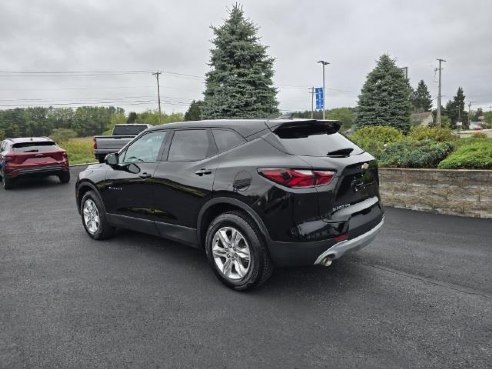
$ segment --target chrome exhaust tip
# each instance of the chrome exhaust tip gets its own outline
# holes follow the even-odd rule
[[[329,256],[327,256],[321,260],[320,264],[326,267],[329,267],[332,263],[332,258],[330,254]]]

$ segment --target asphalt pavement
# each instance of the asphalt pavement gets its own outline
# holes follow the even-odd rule
[[[128,231],[119,231],[115,237],[104,242],[91,240],[85,232],[75,206],[74,191],[75,175],[81,168],[73,168],[71,183],[63,185],[55,178],[24,181],[11,191],[0,190],[0,368],[366,368],[490,368],[492,358],[492,220],[436,215],[406,210],[387,208],[384,228],[373,244],[358,252],[336,261],[331,267],[277,269],[271,279],[261,288],[245,293],[233,292],[216,280],[201,251],[158,238]]]

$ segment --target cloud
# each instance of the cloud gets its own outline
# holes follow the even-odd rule
[[[226,9],[233,5],[234,1],[159,1],[153,0],[127,1],[31,1],[2,2],[0,6],[0,71],[146,71],[150,73],[78,77],[72,76],[0,75],[0,108],[8,105],[25,104],[27,99],[37,99],[53,104],[113,99],[117,105],[137,111],[155,107],[155,81],[150,72],[157,70],[183,74],[163,74],[161,80],[165,111],[186,111],[190,100],[202,98],[204,75],[208,69],[210,41],[213,37],[210,25],[220,26],[227,16]],[[438,91],[433,79],[437,56],[447,59],[443,72],[443,100],[453,97],[459,85],[477,105],[492,106],[492,87],[486,81],[492,73],[492,23],[489,19],[492,9],[492,3],[480,1],[397,1],[391,0],[369,1],[344,1],[244,0],[243,5],[246,16],[259,26],[261,40],[275,59],[275,82],[278,88],[281,108],[285,110],[310,109],[311,99],[308,88],[321,85],[321,66],[315,62],[321,58],[332,62],[327,68],[327,107],[355,105],[363,83],[380,55],[386,52],[396,59],[399,65],[408,67],[411,83],[414,87],[423,78],[434,96]]]

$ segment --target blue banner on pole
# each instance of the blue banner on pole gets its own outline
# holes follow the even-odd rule
[[[324,108],[324,92],[322,87],[318,87],[320,88],[315,88],[316,107],[316,110],[323,110]]]

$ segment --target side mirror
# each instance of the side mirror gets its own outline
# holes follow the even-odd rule
[[[106,155],[105,159],[105,163],[111,166],[119,165],[118,164],[118,158],[116,153],[111,153],[107,155]]]
[[[133,174],[136,174],[140,173],[140,167],[137,165],[133,163],[131,163],[125,166],[125,170]]]

